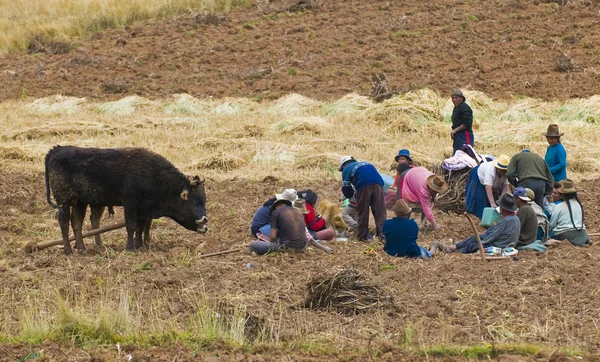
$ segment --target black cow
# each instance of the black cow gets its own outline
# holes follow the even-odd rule
[[[92,208],[92,220],[97,217],[96,229],[104,206],[123,206],[128,237],[126,247],[127,251],[142,246],[142,233],[152,220],[164,216],[170,217],[185,228],[200,233],[207,233],[206,199],[203,181],[197,176],[186,176],[179,171],[165,158],[153,152],[140,148],[105,149],[68,146],[56,146],[47,153],[45,160],[47,202],[53,207],[59,209],[58,216],[64,243],[64,254],[71,254],[72,250],[68,239],[70,218],[76,239],[76,247],[79,251],[85,249],[81,235],[81,228],[87,205]],[[51,190],[57,204],[52,203],[50,197]]]

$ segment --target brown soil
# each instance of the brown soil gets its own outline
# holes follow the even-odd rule
[[[106,267],[106,257],[92,249],[93,239],[87,239],[88,253],[65,257],[59,247],[26,254],[19,248],[31,241],[45,241],[35,232],[39,228],[51,227],[53,237],[59,238],[60,233],[45,201],[43,174],[0,171],[0,194],[3,198],[3,206],[0,210],[0,238],[3,261],[1,271],[3,289],[14,290],[14,302],[18,304],[33,287],[49,283],[68,290],[76,287],[93,290],[97,280],[113,280],[117,275],[134,295],[151,297],[158,289],[168,295],[174,309],[164,312],[188,315],[194,310],[178,292],[203,287],[208,297],[231,299],[248,306],[251,315],[275,320],[284,340],[304,336],[344,336],[337,342],[339,350],[323,357],[317,352],[290,351],[294,360],[352,359],[366,360],[377,354],[384,360],[422,360],[398,347],[408,328],[414,328],[416,335],[404,343],[414,346],[448,343],[463,345],[479,344],[483,341],[503,340],[507,342],[578,348],[594,353],[600,352],[600,334],[597,328],[597,318],[600,313],[599,283],[595,261],[600,257],[599,246],[576,248],[563,243],[544,254],[522,252],[518,261],[481,262],[477,256],[441,255],[430,261],[390,258],[374,243],[375,253],[363,253],[370,245],[354,242],[329,242],[336,252],[329,256],[311,248],[306,254],[279,253],[272,257],[251,256],[247,251],[199,260],[198,255],[229,249],[249,242],[248,225],[254,211],[267,198],[286,187],[302,188],[308,185],[291,185],[278,182],[250,183],[236,179],[218,183],[207,179],[211,232],[205,235],[192,234],[169,220],[153,227],[154,240],[150,251],[120,255],[119,263]],[[395,309],[369,312],[350,317],[326,311],[306,311],[298,307],[307,296],[306,284],[312,277],[340,268],[357,268],[394,297]],[[196,350],[188,346],[168,345],[161,347],[143,348],[125,346],[127,352],[139,360],[202,360],[280,360],[288,353],[273,347],[252,352],[219,345]],[[115,346],[85,348],[50,342],[41,345],[0,345],[0,353],[15,359],[43,349],[51,360],[60,360],[76,354],[84,360],[118,360]],[[462,216],[444,214],[437,211],[443,230],[420,235],[419,243],[427,246],[432,240],[450,237],[459,240],[471,233]],[[600,185],[595,181],[582,184],[582,194],[587,220],[597,220],[600,215],[598,194]],[[119,253],[125,248],[124,232],[105,233],[105,244]],[[335,199],[339,191],[339,184],[329,184],[322,186],[310,185],[324,198]],[[517,357],[513,360],[534,361],[561,360],[557,354],[550,356]],[[287,305],[284,315],[272,315],[272,305]],[[186,251],[191,255],[185,268],[177,262]],[[509,356],[497,356],[497,361],[512,361]],[[152,266],[145,271],[135,267],[143,264]],[[121,208],[117,208],[116,220],[122,219]],[[589,222],[590,233],[596,231],[596,225]]]
[[[135,93],[150,98],[167,96],[174,93],[188,93],[198,97],[215,96],[270,98],[293,92],[324,100],[355,92],[365,95],[371,94],[374,76],[388,77],[386,92],[403,92],[428,87],[447,94],[454,87],[472,88],[499,98],[520,95],[550,99],[564,99],[589,96],[597,93],[600,79],[600,29],[597,25],[600,6],[596,0],[555,1],[545,0],[477,1],[439,0],[434,2],[420,1],[318,1],[322,6],[311,9],[307,5],[317,1],[259,1],[251,8],[210,16],[185,16],[135,24],[123,29],[112,29],[93,34],[89,40],[75,40],[71,47],[64,43],[46,44],[37,37],[31,50],[47,52],[0,57],[0,100],[25,96],[39,97],[57,94],[98,99],[112,99]]]

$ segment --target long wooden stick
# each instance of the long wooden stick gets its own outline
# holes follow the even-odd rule
[[[481,259],[484,261],[486,260],[485,252],[484,251],[480,237],[476,227],[471,218],[467,212],[464,213],[472,228],[479,247]]]
[[[242,248],[236,248],[234,249],[233,249],[217,252],[207,254],[203,254],[198,256],[199,259],[204,258],[215,256],[228,254],[241,251],[244,249]]]
[[[486,256],[482,244],[480,237],[475,225],[469,215],[465,211],[465,215],[471,225],[475,235],[475,237],[478,243],[482,260],[488,260],[486,261],[495,260],[505,260],[509,258],[510,257],[502,256]]]
[[[31,252],[40,250],[57,245],[63,244],[63,238],[55,240],[39,243],[31,243],[25,246],[25,252]],[[82,233],[82,237],[86,237],[93,236],[106,232],[125,227],[125,222],[121,222],[113,225],[91,230],[86,232]],[[69,237],[69,241],[74,241],[76,236],[72,235]]]

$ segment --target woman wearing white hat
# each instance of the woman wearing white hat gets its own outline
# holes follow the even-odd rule
[[[475,215],[481,220],[485,207],[497,207],[495,200],[505,193],[509,191],[509,184],[506,176],[506,172],[510,159],[507,155],[502,155],[492,162],[484,162],[472,169],[470,173],[466,188],[466,196],[465,201],[468,212]]]

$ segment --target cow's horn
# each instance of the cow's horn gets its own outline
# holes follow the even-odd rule
[[[185,189],[181,192],[180,196],[182,199],[187,201],[188,199],[189,191],[186,189]]]

